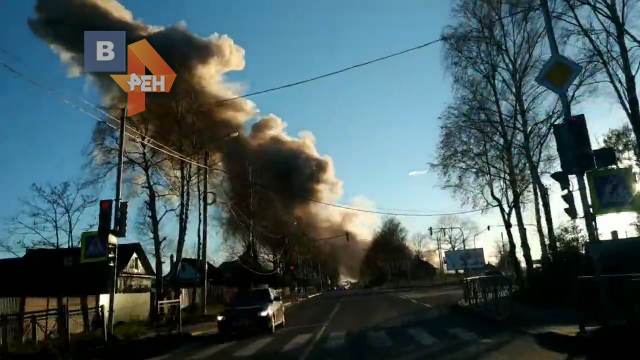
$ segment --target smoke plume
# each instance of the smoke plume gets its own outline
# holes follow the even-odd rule
[[[286,123],[274,115],[260,116],[253,102],[243,99],[220,102],[238,94],[242,87],[225,81],[224,76],[227,72],[243,70],[245,51],[229,37],[215,33],[207,37],[201,37],[188,31],[184,23],[166,27],[149,25],[135,18],[129,10],[115,0],[38,0],[34,14],[28,23],[33,32],[49,45],[67,67],[69,76],[87,76],[100,90],[105,105],[122,107],[126,97],[107,74],[83,74],[83,32],[87,30],[126,31],[127,44],[146,38],[178,75],[171,94],[147,94],[147,110],[141,115],[153,125],[152,137],[181,151],[194,155],[205,148],[221,160],[228,175],[226,185],[232,210],[225,213],[231,225],[250,213],[258,229],[270,233],[283,234],[300,231],[316,239],[349,232],[352,240],[348,243],[343,239],[319,241],[321,247],[330,247],[339,254],[341,271],[345,276],[356,276],[366,239],[370,238],[378,220],[375,216],[327,206],[316,201],[333,203],[342,197],[342,182],[337,178],[331,157],[319,155],[315,145],[315,137],[309,132],[302,132],[297,137],[286,134]],[[186,148],[183,136],[187,134],[184,123],[197,146]],[[237,130],[241,135],[223,142],[213,141]],[[356,199],[354,206],[372,207],[366,199]],[[179,121],[169,119],[177,108],[181,109]],[[245,123],[257,117],[258,121],[246,132]]]

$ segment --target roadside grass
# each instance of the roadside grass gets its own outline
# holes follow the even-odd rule
[[[147,321],[129,321],[118,324],[114,327],[114,333],[117,337],[125,340],[129,340],[138,338],[145,334],[154,329],[153,325]]]

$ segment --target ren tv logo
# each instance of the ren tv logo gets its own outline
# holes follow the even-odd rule
[[[169,92],[177,75],[145,38],[126,46],[126,31],[84,31],[84,68],[86,72],[112,73],[110,76],[127,95],[127,116],[132,116],[145,111],[145,94],[151,92]],[[145,69],[149,70],[151,74],[145,74]],[[127,74],[112,74],[125,72]]]

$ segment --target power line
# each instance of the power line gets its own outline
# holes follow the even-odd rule
[[[411,52],[428,47],[442,41],[446,40],[445,36],[420,44],[416,46],[392,53],[376,58],[359,63],[305,79],[288,83],[273,87],[244,94],[220,100],[216,103],[221,103],[254,96],[301,85],[343,73],[352,70],[369,65]],[[492,23],[498,22],[532,10],[538,8],[534,6],[522,8],[507,15],[499,17],[493,20]]]
[[[288,83],[274,87],[256,91],[233,97],[225,99],[219,100],[218,103],[226,102],[239,99],[276,91],[300,85],[318,80],[329,77],[361,67],[392,58],[401,55],[424,48],[444,40],[442,37],[434,40],[403,50],[356,64],[342,68],[337,70],[294,82]]]

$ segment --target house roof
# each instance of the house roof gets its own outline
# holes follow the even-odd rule
[[[97,294],[106,292],[112,272],[106,261],[85,263],[80,263],[80,248],[72,248],[46,249],[28,249],[22,258],[0,259],[0,274],[2,274],[2,285],[0,289],[0,295],[9,296],[27,295],[34,296],[55,296]],[[153,270],[142,248],[139,243],[118,244],[118,273],[120,274],[135,252],[141,260],[142,265],[148,275],[153,275]]]
[[[178,274],[177,285],[182,286],[189,287],[194,286],[198,286],[202,280],[202,271],[201,260],[193,258],[181,258],[181,267],[188,266],[194,269],[196,273],[197,278],[193,279],[186,279],[182,278],[180,273]],[[213,279],[218,277],[218,270],[211,262],[207,262],[207,275],[208,279]],[[164,277],[166,281],[173,282],[173,273],[175,264],[172,264],[171,268],[168,274]]]

